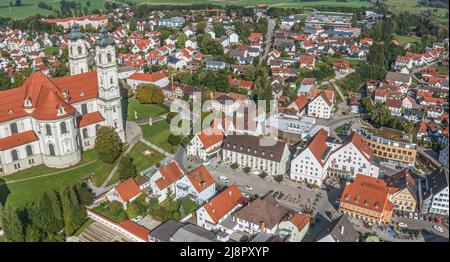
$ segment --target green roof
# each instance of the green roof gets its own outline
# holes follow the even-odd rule
[[[100,47],[105,47],[111,45],[115,46],[115,40],[110,37],[108,33],[108,30],[104,27],[102,27],[101,31],[100,29],[100,34],[99,38],[95,41],[95,45],[99,46]]]

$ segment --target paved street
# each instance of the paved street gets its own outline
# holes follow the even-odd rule
[[[272,43],[272,36],[275,26],[275,20],[270,18],[269,20],[268,18],[268,24],[266,38],[264,53],[260,60],[260,64],[266,59],[270,51]]]

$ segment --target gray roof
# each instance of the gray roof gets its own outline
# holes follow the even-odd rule
[[[218,242],[216,235],[210,231],[209,231],[198,226],[193,224],[186,224],[178,229],[172,236],[170,241],[173,242]]]
[[[171,219],[161,224],[154,229],[150,232],[150,237],[156,238],[158,240],[164,242],[169,242],[171,237],[178,229],[184,225],[184,224]]]
[[[427,189],[425,193],[425,197],[423,198],[427,198],[431,195],[433,196],[439,193],[443,190],[449,186],[449,179],[448,168],[441,166],[441,167],[433,172],[427,176],[426,177],[426,181]]]
[[[95,41],[95,45],[99,46],[100,47],[105,47],[110,45],[114,46],[115,44],[115,40],[110,37],[108,33],[108,31],[105,27],[101,27],[103,28],[100,30],[100,34],[99,38]]]
[[[248,155],[254,156],[265,159],[277,162],[281,161],[286,144],[282,142],[277,141],[275,145],[271,146],[260,146],[260,137],[257,137],[249,135],[228,135],[225,139],[223,143],[223,149]]]
[[[344,214],[344,215],[333,221],[326,227],[322,230],[316,238],[316,241],[329,242],[333,241],[336,242],[357,242],[359,239],[359,234],[356,230],[351,222],[349,221],[348,216]],[[321,240],[325,238],[327,240]]]
[[[207,66],[217,67],[226,66],[226,63],[222,61],[207,61],[206,63],[206,67]]]
[[[85,34],[81,32],[80,31],[79,25],[76,23],[74,23],[71,28],[71,32],[68,35],[68,39],[74,41],[78,40],[79,39],[83,39],[85,38]]]

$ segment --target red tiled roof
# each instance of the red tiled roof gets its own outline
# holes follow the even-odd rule
[[[104,121],[105,120],[103,116],[102,116],[100,112],[96,111],[96,112],[89,113],[78,117],[77,120],[77,124],[79,128],[87,126]]]
[[[393,205],[388,199],[388,189],[387,185],[385,181],[361,174],[357,174],[353,183],[346,185],[343,192],[340,200],[341,202],[378,212],[388,211],[392,211]]]
[[[307,145],[307,147],[312,153],[320,164],[322,165],[325,163],[325,159],[321,159],[323,155],[327,148],[326,140],[328,136],[328,132],[323,129],[322,129],[316,133],[309,141]]]
[[[213,178],[207,169],[202,165],[195,169],[190,172],[187,176],[187,177],[191,182],[195,188],[197,192],[201,192],[207,188],[214,183],[214,179]]]
[[[296,100],[294,102],[297,106],[299,109],[299,111],[301,111],[305,108],[308,103],[308,100],[306,96],[302,95],[301,95],[299,96],[298,96]]]
[[[142,193],[139,187],[136,183],[133,178],[130,178],[116,186],[116,190],[119,195],[122,199],[122,200],[126,202]]]
[[[129,220],[126,220],[119,223],[120,228],[121,227],[132,234],[141,239],[144,241],[148,242],[149,241],[148,238],[150,232],[151,231],[146,228],[140,225]]]
[[[315,57],[311,55],[300,55],[300,58],[299,59],[301,64],[310,64],[310,65],[314,64]]]
[[[22,145],[30,143],[36,141],[38,141],[38,138],[32,129],[31,131],[21,132],[23,133],[17,133],[10,136],[4,138],[0,138],[0,151],[2,151]]]
[[[171,163],[165,166],[160,167],[159,172],[161,173],[162,177],[155,181],[155,183],[160,190],[162,190],[169,186],[181,178],[184,174],[177,162],[173,161]]]
[[[220,142],[224,139],[224,135],[223,132],[217,129],[213,129],[212,127],[208,127],[200,132],[198,135],[199,138],[203,145],[206,149]]]
[[[145,73],[135,73],[129,76],[129,79],[138,80],[153,83],[158,81],[162,79],[167,77],[166,73],[163,71],[159,71],[154,73],[149,74]]]
[[[299,232],[302,231],[305,226],[310,223],[311,218],[309,216],[302,214],[294,214],[290,220],[291,223],[296,226]]]
[[[223,216],[229,212],[238,205],[241,198],[241,193],[235,184],[220,193],[204,205],[203,206],[208,214],[210,216],[214,223],[217,223]]]

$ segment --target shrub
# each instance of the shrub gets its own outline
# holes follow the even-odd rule
[[[243,170],[244,173],[248,174],[251,170],[251,168],[249,167],[244,167]]]
[[[238,163],[233,163],[231,166],[232,169],[234,170],[238,168],[239,168],[239,167]]]
[[[284,177],[283,175],[276,175],[274,178],[275,181],[279,183],[281,183],[283,181]]]
[[[263,171],[263,172],[259,174],[259,177],[263,179],[265,179],[267,177],[267,173]]]

